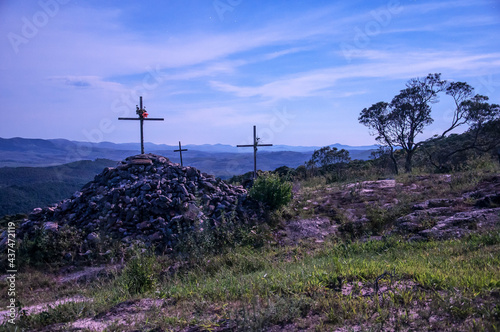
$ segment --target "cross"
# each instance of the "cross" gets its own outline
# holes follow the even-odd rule
[[[181,167],[183,166],[182,153],[182,151],[188,151],[188,149],[182,149],[180,140],[179,142],[179,148],[178,150],[174,150],[174,152],[179,152],[180,154]]]
[[[254,141],[252,145],[237,145],[237,147],[253,147],[254,149],[254,167],[253,178],[256,179],[257,175],[257,161],[256,157],[258,148],[256,147],[261,146],[272,146],[272,144],[258,144],[259,138],[257,138],[256,133],[256,127],[254,124],[253,129],[253,141]]]
[[[140,108],[136,104],[136,113],[138,116],[138,118],[119,117],[118,119],[121,120],[139,120],[140,122],[141,147],[141,154],[144,154],[144,146],[143,129],[143,125],[144,121],[164,121],[164,119],[162,118],[147,118],[148,114],[143,106],[142,96],[140,96]]]

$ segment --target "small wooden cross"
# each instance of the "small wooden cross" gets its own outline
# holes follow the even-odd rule
[[[142,96],[140,96],[140,108],[136,104],[136,113],[138,114],[138,118],[134,118],[120,117],[117,119],[122,120],[138,120],[140,121],[140,125],[141,147],[141,154],[144,154],[144,144],[143,129],[143,125],[144,121],[164,121],[164,119],[162,118],[147,118],[148,114],[144,108],[143,109],[143,105]]]
[[[257,177],[257,159],[256,157],[258,148],[256,147],[261,146],[271,146],[274,144],[258,144],[259,138],[257,138],[256,133],[256,127],[254,124],[253,129],[253,139],[254,143],[251,145],[237,145],[237,147],[253,147],[254,149],[254,169],[253,178],[256,179]]]
[[[179,152],[180,154],[181,167],[183,166],[182,151],[188,151],[188,149],[182,149],[180,140],[179,143],[179,149],[173,151],[175,152]]]

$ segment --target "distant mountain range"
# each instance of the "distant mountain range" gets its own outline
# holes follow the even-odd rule
[[[62,139],[50,139],[0,138],[0,167],[12,167],[29,166],[33,167],[52,166],[83,160],[110,159],[118,161],[132,155],[138,154],[140,150],[140,143],[116,143],[106,142],[94,143],[74,141]],[[185,165],[193,166],[205,172],[224,178],[244,173],[253,169],[252,149],[244,149],[229,145],[218,144],[206,145],[186,145],[182,147],[189,150],[183,153],[183,160]],[[309,146],[298,146],[276,145],[259,149],[258,168],[264,170],[271,170],[281,166],[296,167],[309,160],[314,150],[321,147]],[[162,144],[145,143],[145,152],[166,156],[174,162],[179,162],[179,153],[173,151],[179,147]],[[352,159],[368,159],[372,151],[377,149],[376,145],[355,147],[333,143],[332,147],[349,150]]]
[[[222,144],[209,144],[197,145],[189,144],[187,145],[183,145],[183,147],[194,151],[209,152],[244,153],[245,151],[235,146]],[[278,145],[273,145],[273,146],[265,148],[265,151],[272,152],[278,151],[299,152],[312,152],[317,149],[322,148],[317,146],[300,146]],[[97,148],[121,150],[136,150],[140,149],[140,145],[137,143],[121,143],[102,142],[92,144]],[[368,146],[350,146],[337,143],[329,146],[351,151],[370,150],[378,149],[378,146],[374,145]],[[145,143],[145,150],[152,151],[169,150],[173,150],[179,147],[176,145],[157,144],[151,143]],[[82,144],[81,142],[68,141],[77,144]],[[88,143],[82,143],[84,144],[88,145]]]
[[[133,143],[117,144],[108,142],[90,143],[56,139],[49,140],[16,138],[4,139],[0,137],[0,215],[29,211],[35,207],[45,206],[56,202],[69,196],[102,171],[104,167],[115,166],[117,162],[129,156],[139,154],[140,145]],[[185,145],[188,151],[183,153],[184,165],[192,166],[202,171],[224,179],[251,171],[253,167],[253,149],[242,149],[228,145],[216,144],[214,145]],[[281,166],[296,167],[303,164],[310,159],[314,150],[321,147],[302,147],[278,145],[259,149],[258,154],[258,168],[262,170],[273,170]],[[173,151],[179,146],[145,143],[145,151],[165,156],[174,162],[179,162],[179,153]],[[331,146],[350,151],[351,159],[367,159],[378,146],[353,147],[337,144]]]

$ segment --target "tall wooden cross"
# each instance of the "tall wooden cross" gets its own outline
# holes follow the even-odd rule
[[[138,120],[140,121],[140,125],[141,147],[141,154],[144,154],[144,142],[143,129],[143,125],[144,121],[164,121],[164,119],[162,118],[148,118],[148,114],[143,106],[142,96],[140,96],[140,107],[136,105],[136,113],[138,116],[138,118],[119,117],[118,119],[121,120]]]
[[[257,177],[257,157],[256,159],[257,154],[258,146],[271,146],[274,144],[258,144],[259,138],[257,138],[256,131],[256,127],[254,124],[253,129],[253,144],[251,145],[237,145],[237,147],[253,147],[254,149],[254,167],[253,178],[256,179]]]
[[[188,151],[188,149],[182,149],[180,140],[179,143],[179,149],[173,151],[175,152],[179,152],[180,154],[181,167],[183,166],[182,151]]]

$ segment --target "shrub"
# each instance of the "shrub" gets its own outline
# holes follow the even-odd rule
[[[123,250],[123,243],[108,236],[103,231],[99,236],[97,241],[87,241],[84,231],[80,230],[75,227],[66,224],[59,227],[56,232],[44,229],[36,226],[31,234],[27,234],[18,242],[17,255],[18,264],[20,268],[32,267],[36,268],[49,267],[59,267],[70,264],[81,264],[85,265],[108,262],[120,257]],[[5,263],[0,261],[0,268]]]
[[[249,192],[249,196],[265,205],[271,211],[286,205],[292,200],[292,184],[286,181],[283,181],[277,174],[269,174],[258,178]]]
[[[120,279],[120,282],[124,289],[132,295],[137,294],[141,294],[150,291],[155,287],[157,282],[156,275],[157,264],[156,263],[156,258],[153,253],[153,251],[149,252],[138,252],[126,265]]]
[[[72,226],[64,225],[57,232],[57,233],[38,228],[33,235],[29,237],[26,235],[20,243],[18,250],[18,257],[19,265],[23,267],[26,266],[41,267],[46,265],[59,266],[65,264],[63,257],[65,253],[71,253],[74,257],[79,250],[79,246],[83,241],[82,233]]]
[[[271,234],[266,224],[257,224],[249,220],[244,223],[239,222],[233,218],[231,214],[225,215],[221,215],[221,222],[216,222],[208,220],[202,223],[196,222],[192,228],[185,229],[180,232],[174,251],[178,254],[192,258],[202,258],[208,255],[214,255],[219,254],[230,248],[242,246],[249,246],[255,248],[263,247],[271,238]]]

